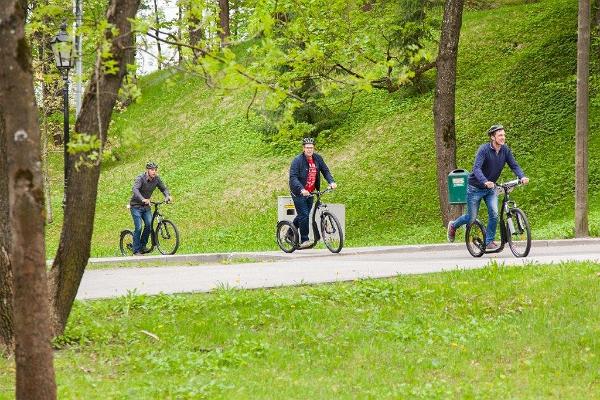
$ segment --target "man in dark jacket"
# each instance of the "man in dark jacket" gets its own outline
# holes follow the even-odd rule
[[[331,188],[336,188],[336,184],[329,170],[322,157],[318,154],[314,152],[315,148],[313,138],[303,138],[303,152],[293,159],[290,169],[289,180],[289,186],[297,215],[292,223],[300,230],[301,242],[300,247],[310,247],[310,242],[308,237],[309,231],[309,216],[313,202],[313,198],[309,194],[315,190],[320,190],[320,174],[322,173]]]
[[[152,213],[150,205],[150,197],[157,186],[164,195],[167,202],[172,201],[169,191],[160,178],[157,173],[158,164],[149,161],[146,165],[146,172],[139,175],[135,178],[134,184],[132,190],[132,196],[130,200],[130,209],[134,224],[133,243],[133,249],[134,255],[142,255],[147,244],[151,230],[152,217]],[[142,220],[144,224],[144,228],[142,233]]]
[[[488,223],[486,233],[486,249],[491,250],[497,249],[498,245],[494,241],[498,217],[498,198],[495,188],[495,184],[501,173],[506,163],[519,179],[522,184],[527,184],[529,181],[506,144],[506,135],[503,125],[492,125],[488,131],[490,141],[480,146],[476,154],[473,170],[468,179],[467,196],[467,213],[455,220],[448,223],[447,234],[448,241],[453,242],[455,238],[456,230],[461,226],[467,223],[472,223],[477,217],[480,202],[483,198],[486,202],[488,213]]]

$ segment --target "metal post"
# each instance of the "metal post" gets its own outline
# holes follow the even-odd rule
[[[75,110],[75,117],[79,116],[82,103],[82,96],[83,92],[82,81],[82,36],[80,32],[82,24],[82,0],[75,0],[75,29],[77,33],[75,37],[75,80],[74,84]]]
[[[69,103],[68,92],[69,88],[68,79],[68,69],[65,68],[61,70],[64,83],[63,92],[63,107],[64,121],[63,125],[64,129],[63,141],[64,149],[64,190],[63,205],[67,204],[66,203],[66,195],[68,184],[68,155],[69,133]]]

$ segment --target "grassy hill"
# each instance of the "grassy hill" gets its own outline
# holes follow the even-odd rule
[[[160,173],[172,192],[176,203],[164,211],[180,228],[183,240],[180,253],[243,250],[275,249],[276,196],[287,194],[287,173],[294,151],[282,155],[264,142],[258,118],[245,115],[253,93],[243,89],[225,94],[207,88],[200,78],[162,71],[142,79],[143,99],[115,117],[111,128],[111,145],[121,159],[104,164],[100,183],[92,256],[113,255],[117,253],[118,231],[133,224],[126,208],[134,176],[141,172],[146,160],[157,160]],[[528,212],[535,239],[572,237],[574,198],[574,155],[577,16],[577,4],[567,0],[545,0],[534,3],[512,4],[492,9],[465,12],[459,52],[456,116],[459,166],[471,170],[475,148],[487,139],[484,131],[495,121],[507,126],[507,140],[532,184],[515,192],[514,199]],[[381,91],[360,94],[344,117],[342,124],[318,144],[340,187],[327,201],[346,203],[347,246],[442,242],[446,233],[440,222],[436,191],[432,107],[433,91],[421,95],[405,90],[391,95]],[[593,51],[590,154],[590,226],[593,235],[600,236],[600,165],[598,51]],[[57,153],[51,159],[54,210],[60,212],[62,167]],[[48,228],[48,255],[53,256],[61,229],[59,215]]]

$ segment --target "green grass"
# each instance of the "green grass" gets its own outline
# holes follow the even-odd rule
[[[179,226],[182,237],[181,253],[266,250],[275,250],[276,196],[287,194],[287,173],[293,153],[273,149],[263,140],[259,118],[244,115],[253,93],[244,89],[225,94],[205,87],[201,79],[163,71],[142,79],[142,100],[114,117],[108,145],[120,158],[105,164],[101,176],[91,257],[117,255],[119,231],[133,224],[126,208],[134,176],[141,172],[147,159],[160,163],[160,172],[175,197],[176,204],[163,210]],[[531,221],[534,239],[567,238],[574,236],[574,136],[577,4],[568,0],[544,0],[537,2],[511,2],[493,9],[465,12],[459,52],[456,117],[459,167],[471,169],[476,147],[486,140],[485,130],[497,121],[507,126],[508,142],[532,183],[513,195]],[[378,90],[358,96],[338,127],[317,143],[339,184],[339,190],[326,200],[346,204],[347,246],[407,244],[441,242],[446,238],[438,212],[432,110],[433,92],[418,94],[404,90],[392,95]],[[593,236],[600,236],[600,110],[598,57],[592,57],[590,127],[590,228]],[[56,251],[61,223],[61,176],[60,153],[52,153],[54,223],[47,228],[48,257]]]
[[[600,327],[596,319],[600,311],[600,264],[582,262],[507,268],[493,263],[481,270],[460,271],[315,286],[246,291],[218,290],[209,294],[165,296],[129,296],[103,301],[77,301],[64,336],[57,340],[56,364],[59,398],[66,399],[274,399],[327,398],[331,399],[384,398],[438,399],[559,398],[563,399],[600,398]],[[13,360],[0,359],[0,398],[11,398],[13,379]]]

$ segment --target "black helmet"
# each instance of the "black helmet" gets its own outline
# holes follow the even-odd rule
[[[146,169],[157,169],[159,165],[154,162],[147,162],[146,167]]]
[[[496,132],[504,129],[503,125],[499,124],[495,124],[491,126],[487,132],[488,136],[490,136],[494,134]]]
[[[315,142],[314,138],[310,137],[305,137],[304,139],[303,137],[302,144],[304,145],[309,144],[313,144],[313,146]]]

